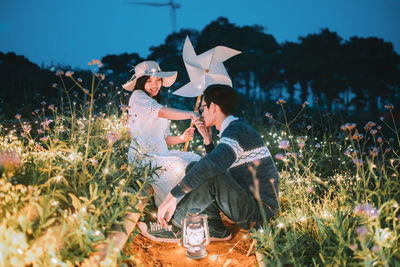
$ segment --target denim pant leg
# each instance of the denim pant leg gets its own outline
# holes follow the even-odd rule
[[[225,173],[205,180],[205,181],[185,196],[178,204],[172,221],[176,226],[181,226],[182,219],[186,216],[188,210],[192,208],[198,208],[202,212],[206,210],[207,215],[217,214],[219,208],[231,220],[237,224],[242,228],[249,230],[253,225],[260,226],[262,225],[262,217],[256,199],[236,182],[228,173]]]

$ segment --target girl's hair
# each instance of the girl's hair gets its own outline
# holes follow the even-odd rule
[[[138,90],[143,90],[147,95],[147,93],[144,89],[146,81],[151,77],[145,75],[137,79],[135,86],[133,90],[133,91]],[[161,89],[160,89],[157,95],[151,98],[155,99],[158,103],[161,103]]]

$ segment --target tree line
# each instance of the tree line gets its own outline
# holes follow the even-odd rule
[[[234,87],[253,103],[270,103],[284,97],[290,103],[300,104],[311,99],[320,101],[329,110],[343,109],[349,112],[357,112],[368,111],[376,114],[387,102],[396,106],[400,105],[400,56],[394,51],[393,44],[376,37],[363,38],[355,36],[346,41],[336,33],[326,29],[300,37],[298,41],[278,43],[272,35],[267,33],[263,27],[257,25],[241,27],[229,22],[226,18],[220,17],[200,31],[188,29],[184,29],[168,35],[164,43],[150,48],[150,55],[143,59],[137,52],[115,55],[106,55],[101,60],[103,65],[99,70],[106,74],[107,79],[120,86],[133,74],[129,71],[142,60],[151,59],[158,61],[162,69],[178,70],[179,74],[173,91],[189,81],[182,59],[182,50],[185,38],[189,36],[198,55],[218,45],[225,45],[243,52],[224,63],[232,79]],[[54,69],[42,68],[30,62],[26,58],[10,53],[5,54],[0,52],[0,108],[5,109],[18,106],[20,102],[31,103],[36,94],[57,98],[57,93],[51,89],[51,83],[55,81]],[[83,76],[91,74],[87,71],[81,71]]]

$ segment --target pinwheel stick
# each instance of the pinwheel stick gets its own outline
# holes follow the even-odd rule
[[[194,111],[197,112],[198,112],[200,100],[201,100],[201,96],[200,94],[197,98],[195,107]],[[188,139],[187,138],[185,143],[184,150],[185,151],[187,151],[188,145],[190,140]],[[192,128],[194,124],[194,122],[192,119],[190,126],[190,128]]]

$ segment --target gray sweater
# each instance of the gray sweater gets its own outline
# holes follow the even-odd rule
[[[201,184],[205,179],[217,176],[217,175],[227,173],[241,186],[251,194],[253,195],[251,188],[254,188],[253,176],[248,167],[252,166],[256,169],[256,177],[259,182],[259,193],[266,212],[269,217],[276,213],[279,208],[278,202],[279,186],[279,175],[270,153],[258,132],[245,122],[240,120],[234,120],[223,130],[219,144],[213,150],[213,145],[206,147],[207,155],[194,165],[180,182],[171,190],[171,194],[178,199],[187,194]]]

